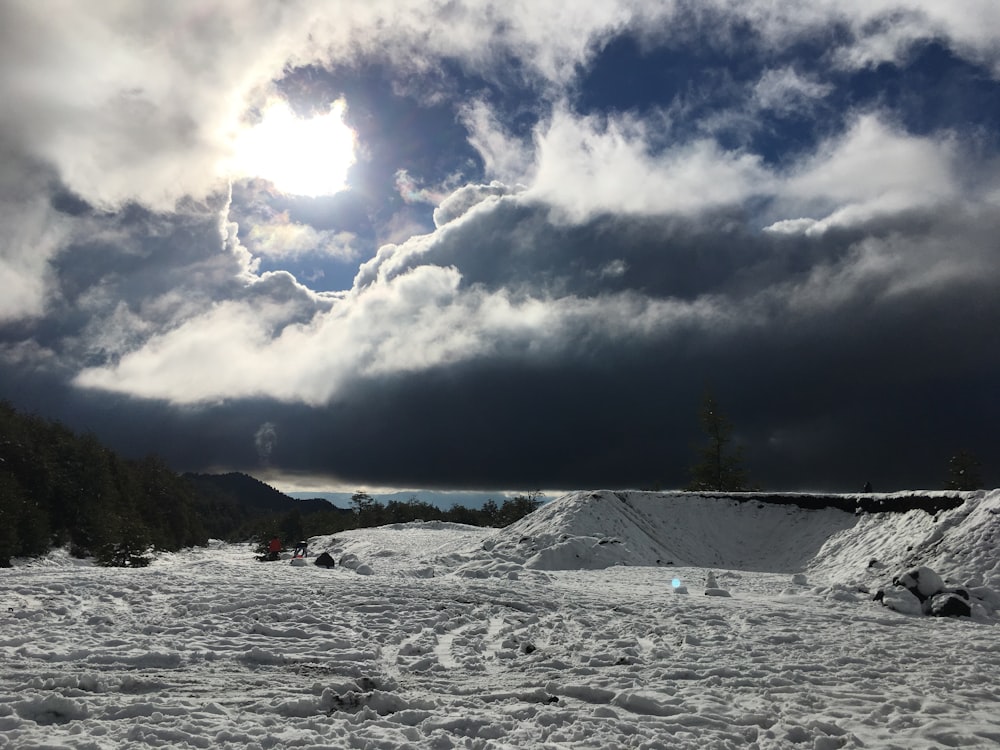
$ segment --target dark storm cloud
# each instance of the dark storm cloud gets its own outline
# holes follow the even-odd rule
[[[664,272],[630,289],[636,315],[647,314],[651,296],[710,306],[704,314],[646,332],[625,328],[617,336],[592,316],[561,318],[558,336],[509,339],[491,355],[404,372],[349,380],[326,405],[311,408],[259,399],[173,411],[160,408],[168,432],[205,424],[205,438],[165,448],[178,465],[259,468],[251,439],[264,421],[275,423],[283,439],[271,455],[271,466],[302,475],[326,473],[361,484],[506,487],[682,484],[698,438],[697,409],[704,387],[711,387],[734,421],[752,473],[765,487],[855,489],[869,479],[882,489],[940,483],[948,452],[965,447],[985,454],[997,448],[989,423],[999,415],[988,376],[1000,366],[995,332],[1000,312],[993,290],[998,280],[985,242],[997,226],[963,227],[963,216],[910,218],[805,239],[739,231],[724,234],[675,220],[597,221],[567,233],[537,233],[533,206],[512,214],[499,205],[466,218],[479,238],[492,232],[539,237],[539,247],[568,254],[554,268],[568,266],[572,248],[597,267],[607,259],[600,237],[626,237],[613,245],[627,259],[656,251],[672,259],[684,283]],[[461,263],[481,286],[540,288],[538,266],[527,263],[482,264],[451,249],[435,260]],[[611,278],[602,290],[589,274],[564,274],[561,294],[604,296],[610,314],[621,279]],[[953,268],[934,270],[935,242],[948,242]],[[129,443],[158,443],[130,428]]]
[[[987,454],[995,448],[992,426],[999,415],[991,378],[976,373],[997,370],[994,342],[982,336],[1000,317],[988,284],[973,284],[899,305],[854,305],[809,319],[731,333],[695,330],[642,343],[602,338],[585,329],[572,332],[581,345],[555,359],[544,355],[479,361],[357,383],[329,405],[317,409],[258,400],[177,410],[99,395],[94,401],[108,433],[118,433],[123,446],[163,450],[176,465],[192,468],[224,466],[261,471],[252,440],[263,420],[272,420],[282,436],[270,458],[283,472],[327,473],[360,485],[545,487],[550,486],[675,486],[684,483],[698,433],[697,410],[703,387],[711,386],[735,423],[751,472],[765,487],[855,489],[869,479],[882,489],[939,485],[948,451],[968,447]]]

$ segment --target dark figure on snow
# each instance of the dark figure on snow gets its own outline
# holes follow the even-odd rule
[[[867,481],[864,486],[863,491],[865,493],[871,493],[872,491],[872,485],[870,481]]]
[[[305,557],[307,552],[307,541],[300,541],[296,546],[293,553],[293,557]]]

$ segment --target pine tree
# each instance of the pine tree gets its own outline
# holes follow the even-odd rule
[[[745,491],[749,489],[740,448],[730,450],[728,446],[732,439],[733,426],[721,411],[711,392],[706,392],[700,411],[700,420],[702,428],[708,438],[708,444],[699,450],[701,460],[691,468],[691,481],[686,489],[693,491],[715,491],[734,492]]]

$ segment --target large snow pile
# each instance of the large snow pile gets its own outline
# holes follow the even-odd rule
[[[765,572],[807,573],[830,583],[877,585],[914,566],[926,564],[951,581],[971,586],[1000,586],[1000,556],[999,551],[1000,491],[953,494],[946,498],[940,493],[865,496],[871,506],[946,500],[962,503],[951,510],[866,513],[818,506],[822,496],[703,495],[680,493],[588,491],[571,493],[555,500],[529,516],[484,540],[480,549],[466,553],[459,573],[469,577],[509,577],[521,570],[549,570],[600,569],[618,565],[641,566],[679,566]],[[853,496],[836,496],[838,504],[850,507]]]

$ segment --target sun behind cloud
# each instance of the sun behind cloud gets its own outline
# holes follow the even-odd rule
[[[355,161],[355,134],[344,122],[345,103],[341,99],[332,104],[328,113],[310,118],[299,118],[285,100],[273,99],[266,105],[259,122],[245,129],[236,136],[234,154],[230,167],[231,175],[238,177],[259,177],[272,182],[277,190],[287,194],[310,196],[330,195],[346,189],[347,172]]]

